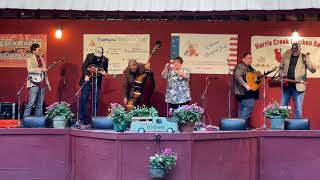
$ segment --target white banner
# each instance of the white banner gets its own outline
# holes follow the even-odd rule
[[[252,66],[258,71],[262,72],[266,72],[272,69],[272,68],[280,65],[282,56],[287,50],[291,49],[292,44],[291,37],[279,36],[252,36],[251,41],[251,50],[253,57],[253,61]],[[309,52],[312,63],[319,65],[320,63],[320,37],[300,37],[299,41],[301,45],[301,52],[305,54]],[[310,73],[308,70],[308,77],[315,78],[320,77],[320,70],[317,70],[316,73]],[[273,73],[268,76],[271,76],[275,73]]]
[[[192,34],[172,33],[171,36],[171,59],[173,59],[177,56],[181,56],[184,60],[184,66],[190,69],[191,73],[206,74],[227,74],[233,69],[237,62],[237,52],[238,36],[233,34]]]
[[[100,46],[104,48],[104,54],[109,60],[108,74],[122,74],[128,63],[128,59],[135,59],[139,62],[146,63],[149,57],[150,47],[150,34],[85,34],[83,39],[84,43],[83,61],[84,61],[88,53],[93,53],[96,47]]]

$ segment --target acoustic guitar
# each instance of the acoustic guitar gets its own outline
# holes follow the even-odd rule
[[[28,73],[28,78],[33,84],[37,84],[41,83],[44,79],[46,75],[46,73],[42,72],[38,73]],[[63,57],[59,59],[60,60],[55,61],[50,65],[49,65],[47,69],[48,69],[48,71],[52,68],[56,66],[58,64],[66,60],[67,59]]]
[[[275,71],[278,67],[274,67],[273,69],[263,74],[259,71],[253,72],[248,72],[246,75],[246,80],[247,84],[251,87],[252,91],[254,91],[258,90],[261,85],[262,79],[269,74]]]
[[[130,97],[129,98],[126,106],[126,110],[129,111],[134,107],[141,105],[144,105],[150,108],[151,104],[150,100],[153,93],[155,87],[155,83],[154,79],[153,74],[150,70],[147,70],[141,74],[136,76],[134,84],[134,90],[132,96]],[[161,41],[156,41],[156,45],[152,49],[147,62],[146,64],[150,63],[151,57],[156,54],[156,52],[160,49],[161,45]]]

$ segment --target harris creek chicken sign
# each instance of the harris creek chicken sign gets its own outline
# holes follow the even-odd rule
[[[286,51],[290,50],[292,45],[294,42],[291,37],[285,36],[251,36],[251,51],[253,58],[252,67],[261,72],[266,72],[274,68],[279,66],[281,62],[282,56]],[[301,53],[305,54],[310,52],[310,59],[315,65],[320,65],[320,37],[300,37],[299,42],[301,45]],[[319,70],[315,73],[308,73],[308,77],[315,78],[319,78],[320,74]],[[268,75],[273,77],[274,72]]]

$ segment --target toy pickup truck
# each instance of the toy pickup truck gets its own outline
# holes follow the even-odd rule
[[[130,131],[143,133],[146,132],[167,132],[169,133],[178,132],[178,127],[177,122],[173,119],[169,119],[165,117],[133,117],[132,120]]]

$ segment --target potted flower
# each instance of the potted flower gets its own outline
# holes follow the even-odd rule
[[[148,119],[152,119],[152,117],[157,117],[158,115],[158,111],[153,107],[148,107],[144,105],[142,106],[140,106],[132,108],[130,112],[129,111],[130,116],[131,114],[132,120],[139,120],[143,119],[147,120]]]
[[[265,107],[263,111],[265,115],[265,117],[269,119],[270,121],[271,129],[284,129],[284,119],[289,117],[290,116],[291,108],[290,106],[282,106],[280,105],[275,101],[271,103],[268,103],[270,104],[266,107]]]
[[[181,131],[182,132],[193,132],[193,130],[195,123],[200,121],[201,115],[204,111],[200,106],[197,106],[197,104],[193,104],[189,105],[185,105],[181,106],[177,109],[172,112],[172,109],[170,109],[170,115],[171,113],[176,120],[177,120],[179,125],[180,125]]]
[[[111,107],[109,110],[110,113],[109,116],[110,117],[112,118],[114,125],[114,130],[118,132],[123,132],[125,131],[127,126],[131,121],[131,116],[130,114],[126,112],[125,108],[121,105],[117,103],[111,103]]]
[[[46,113],[48,118],[52,120],[53,120],[53,127],[56,128],[65,128],[67,120],[71,119],[74,115],[71,111],[70,108],[70,104],[69,104],[65,102],[55,102],[48,107],[45,109],[47,109]]]
[[[154,156],[150,156],[149,160],[150,176],[154,178],[163,178],[176,164],[177,157],[177,153],[173,152],[172,151],[170,148],[166,148],[162,153],[153,155]]]

